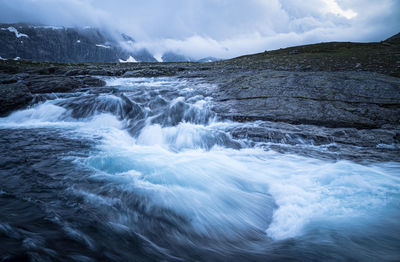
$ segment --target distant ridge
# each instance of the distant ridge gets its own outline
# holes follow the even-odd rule
[[[385,42],[390,42],[388,43],[392,42],[399,43],[400,41],[400,33],[397,34],[392,36],[384,41]]]
[[[213,62],[221,60],[223,60],[218,58],[212,57],[211,56],[200,59],[196,59],[186,56],[170,51],[166,52],[166,54],[165,52],[161,58],[162,62],[198,62],[202,63],[209,62]]]
[[[399,39],[400,35],[397,34],[384,41],[378,42],[361,43],[353,42],[328,42],[297,46],[268,51],[260,53],[246,55],[227,60],[226,63],[238,66],[245,66],[250,67],[257,71],[260,68],[267,68],[272,70],[289,71],[364,71],[375,72],[396,77],[400,77],[400,43]]]

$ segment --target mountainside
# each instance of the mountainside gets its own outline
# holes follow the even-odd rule
[[[161,58],[162,62],[203,62],[201,63],[208,62],[213,62],[221,60],[221,59],[209,56],[201,59],[196,59],[183,55],[171,51],[167,51],[169,52],[164,53],[162,57]]]
[[[396,33],[398,34],[392,36],[384,41],[384,42],[391,43],[398,43],[396,44],[400,43],[400,33]]]
[[[194,62],[194,59],[192,59],[183,55],[172,52],[165,52],[161,58],[163,63],[164,62]]]
[[[134,45],[134,40],[129,36],[122,34],[120,42],[94,28],[73,28],[42,26],[36,26],[21,24],[0,24],[0,57],[4,59],[21,59],[37,61],[72,62],[116,62],[123,61],[156,62],[155,58],[146,50],[142,49],[134,52],[130,52],[124,47]]]

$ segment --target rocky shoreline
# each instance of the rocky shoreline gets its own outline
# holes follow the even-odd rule
[[[400,45],[397,38],[379,43],[364,44],[346,43],[330,43],[290,48],[227,60],[209,63],[132,63],[128,64],[102,63],[75,64],[41,63],[8,60],[0,62],[0,115],[5,116],[18,109],[28,106],[34,101],[35,94],[71,92],[92,87],[100,87],[106,84],[97,76],[142,77],[172,76],[182,78],[200,78],[217,86],[210,94],[213,98],[213,107],[220,117],[241,121],[264,120],[294,124],[309,124],[333,128],[351,128],[366,129],[387,128],[400,131]]]

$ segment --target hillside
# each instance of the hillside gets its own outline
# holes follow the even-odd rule
[[[243,56],[226,61],[225,63],[230,65],[243,66],[247,68],[257,70],[261,68],[265,69],[295,71],[362,71],[375,72],[393,76],[400,77],[400,47],[399,34],[381,42],[371,43],[333,42],[299,46],[265,52],[256,54]]]

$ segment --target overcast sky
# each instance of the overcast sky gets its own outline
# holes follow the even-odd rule
[[[63,26],[96,26],[127,33],[137,40],[137,47],[145,47],[157,55],[169,50],[197,58],[208,56],[225,58],[295,45],[331,41],[380,41],[400,31],[400,0],[0,0],[0,22],[24,22]]]

